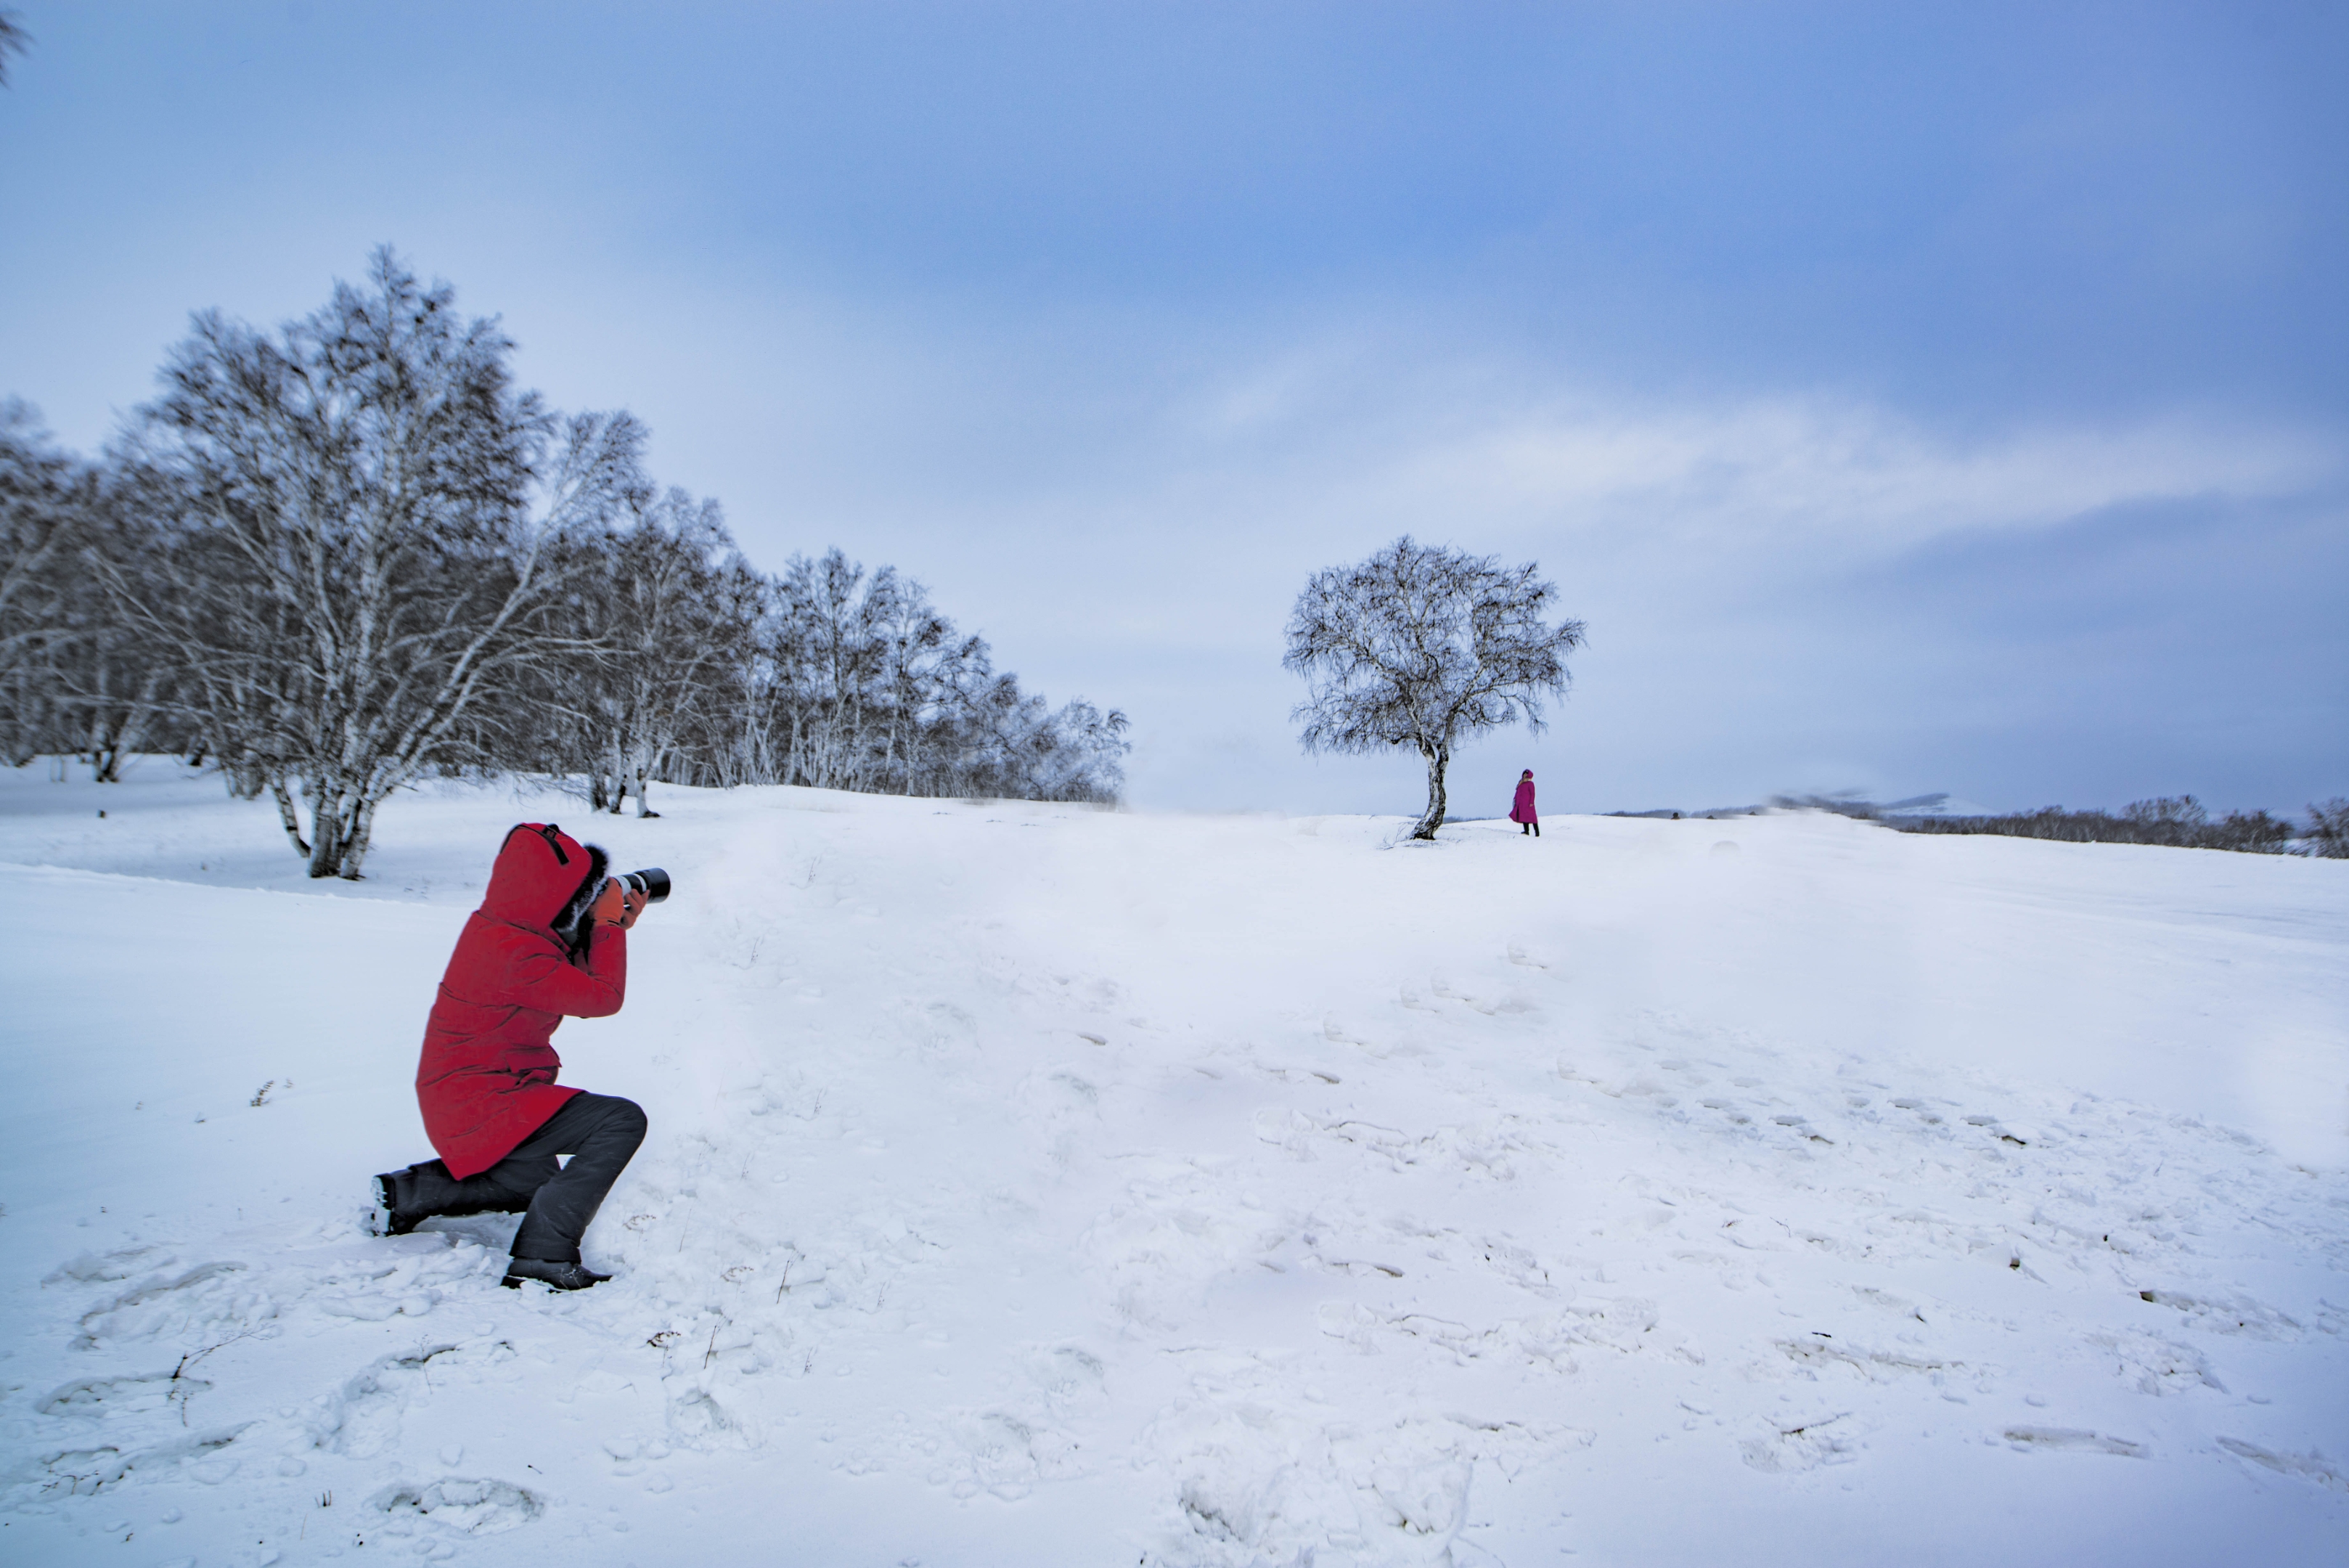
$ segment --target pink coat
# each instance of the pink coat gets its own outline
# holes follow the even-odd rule
[[[1509,814],[1509,820],[1522,824],[1529,824],[1537,821],[1535,801],[1535,782],[1529,778],[1519,781],[1516,786],[1513,806]]]

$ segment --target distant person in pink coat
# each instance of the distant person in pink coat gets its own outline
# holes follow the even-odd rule
[[[1508,818],[1522,825],[1521,835],[1540,836],[1536,803],[1536,791],[1532,771],[1528,769],[1524,772],[1516,788],[1515,798]]]

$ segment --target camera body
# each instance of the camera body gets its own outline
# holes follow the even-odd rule
[[[599,883],[595,888],[583,888],[565,914],[558,919],[553,929],[574,952],[583,950],[594,928],[593,909],[603,885]],[[672,881],[666,869],[650,867],[616,876],[625,889],[650,904],[666,900],[672,889]]]

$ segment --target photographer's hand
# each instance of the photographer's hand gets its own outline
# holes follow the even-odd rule
[[[619,926],[623,930],[632,929],[647,903],[644,896],[628,888],[617,878],[609,878],[592,908],[592,916],[599,923]]]

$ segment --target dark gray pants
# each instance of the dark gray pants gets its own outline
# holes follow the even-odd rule
[[[624,1098],[584,1093],[574,1096],[509,1155],[488,1170],[458,1181],[440,1159],[412,1166],[396,1178],[397,1211],[405,1220],[493,1212],[524,1212],[511,1250],[513,1257],[559,1262],[580,1262],[580,1241],[607,1193],[645,1137],[648,1122],[638,1106]],[[559,1165],[557,1157],[568,1155],[568,1165]]]

